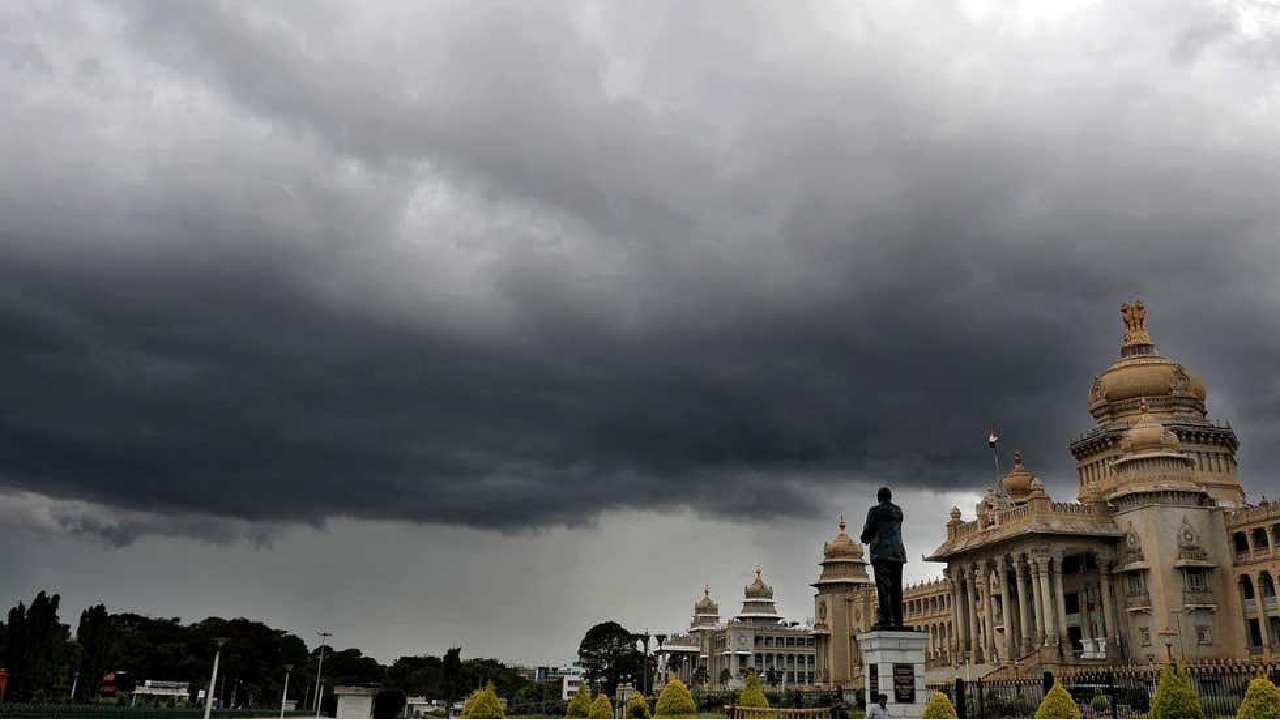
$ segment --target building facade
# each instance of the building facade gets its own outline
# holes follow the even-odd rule
[[[971,520],[953,507],[946,525],[946,540],[925,559],[945,565],[942,579],[905,588],[905,622],[929,635],[928,662],[933,676],[998,677],[1093,665],[1156,661],[1168,655],[1190,659],[1231,658],[1280,654],[1280,609],[1277,605],[1276,578],[1280,568],[1280,503],[1247,504],[1236,461],[1239,440],[1229,424],[1208,417],[1206,384],[1181,364],[1159,353],[1147,328],[1145,308],[1140,301],[1123,306],[1124,334],[1119,358],[1095,377],[1087,397],[1093,426],[1069,444],[1076,465],[1076,502],[1056,501],[1016,452],[1012,470],[982,497]],[[860,622],[817,620],[820,680],[833,685],[860,676],[860,660],[844,648],[873,620],[874,588],[861,589],[852,570],[838,582],[815,584],[820,609],[870,599]],[[841,546],[833,555],[861,558],[861,546]]]
[[[754,581],[744,588],[740,613],[725,622],[721,621],[718,604],[711,598],[709,586],[694,606],[693,619],[688,630],[665,638],[658,651],[660,677],[675,675],[687,683],[699,684],[714,689],[742,688],[748,673],[757,671],[765,683],[779,688],[814,684],[816,675],[815,638],[811,628],[794,621],[786,621],[777,610],[772,587],[764,582],[762,568],[756,567]]]

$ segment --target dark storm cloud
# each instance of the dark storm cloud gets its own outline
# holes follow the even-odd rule
[[[601,508],[690,506],[703,513],[749,518],[812,512],[833,484],[880,482],[948,490],[987,482],[984,430],[995,421],[1057,491],[1071,492],[1067,436],[1086,429],[1085,394],[1093,376],[1117,355],[1119,302],[1142,293],[1158,343],[1207,377],[1214,409],[1228,409],[1245,442],[1251,490],[1266,491],[1265,470],[1277,457],[1276,209],[1275,20],[1255,10],[1119,6],[919,7],[864,14],[839,5],[423,5],[356,7],[138,3],[121,10],[79,6],[11,13],[0,48],[0,88],[9,97],[0,186],[0,481],[16,489],[134,510],[315,523],[337,514],[512,528],[588,522]]]

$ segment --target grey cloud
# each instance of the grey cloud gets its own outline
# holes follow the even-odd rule
[[[17,99],[0,117],[13,130],[0,172],[0,470],[11,488],[132,511],[282,523],[353,515],[509,529],[590,523],[603,508],[686,508],[725,517],[812,516],[832,487],[856,481],[958,492],[988,481],[983,431],[995,421],[1058,493],[1071,493],[1066,437],[1085,428],[1089,380],[1116,355],[1118,302],[1141,292],[1159,344],[1207,377],[1214,411],[1228,411],[1244,437],[1247,468],[1275,462],[1276,360],[1276,121],[1259,97],[1270,88],[1275,30],[1245,14],[1136,5],[1001,13],[928,5],[857,12],[842,5],[637,6],[420,4],[356,6],[132,3],[119,8],[72,4],[43,15],[9,7],[0,90]]]

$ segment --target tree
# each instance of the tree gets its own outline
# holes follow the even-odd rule
[[[590,714],[591,706],[593,698],[589,686],[584,681],[579,685],[579,689],[571,698],[566,709],[566,718],[587,718]]]
[[[585,677],[597,685],[604,694],[611,695],[615,692],[618,684],[627,680],[642,681],[644,669],[644,655],[635,648],[635,636],[618,623],[611,621],[595,625],[586,632],[579,646],[578,653],[585,669]]]
[[[9,611],[6,634],[5,655],[0,661],[7,667],[10,676],[7,698],[18,701],[53,699],[69,680],[71,652],[68,627],[59,621],[60,595],[50,595],[41,590],[29,606],[20,603]]]
[[[99,604],[82,611],[76,633],[76,640],[81,649],[81,660],[79,668],[80,677],[74,701],[81,703],[89,702],[96,697],[104,674],[111,668],[112,650],[112,630],[109,614],[104,605]]]
[[[1200,718],[1204,717],[1199,698],[1193,687],[1185,665],[1181,666],[1174,662],[1165,665],[1161,673],[1151,704],[1150,718]]]
[[[613,708],[609,696],[602,692],[595,697],[590,708],[589,718],[609,720],[613,719]]]
[[[731,681],[732,677],[732,673],[727,667],[721,670],[719,677],[719,683],[722,685],[727,685]]]
[[[664,687],[656,703],[654,711],[654,718],[697,718],[697,709],[692,697],[684,683],[677,678],[672,678]]]
[[[631,695],[626,704],[625,709],[625,717],[635,719],[646,719],[651,717],[646,697],[642,694],[637,692]]]
[[[766,672],[766,680],[769,685],[776,688],[782,681],[783,677],[783,672],[776,668],[769,668]]]
[[[446,701],[451,702],[459,696],[463,687],[461,670],[460,649],[456,647],[448,649],[443,660],[442,669],[443,696]]]
[[[1245,695],[1237,711],[1237,718],[1280,718],[1280,690],[1265,676],[1261,675],[1251,680]]]
[[[926,719],[953,719],[958,717],[955,708],[946,694],[935,691],[930,698],[923,712],[922,717]]]
[[[1079,707],[1069,693],[1063,687],[1060,682],[1055,679],[1053,687],[1045,696],[1034,716],[1036,720],[1057,719],[1077,719],[1082,717]]]
[[[493,683],[488,683],[483,689],[475,691],[465,702],[461,718],[504,718],[504,712],[500,701],[496,693]]]
[[[744,707],[765,708],[769,708],[769,703],[763,691],[758,674],[752,671],[748,676],[744,687],[740,692],[737,699],[737,705]]]
[[[709,682],[709,674],[707,669],[705,666],[699,665],[695,670],[691,678],[693,683],[697,686],[702,686]]]

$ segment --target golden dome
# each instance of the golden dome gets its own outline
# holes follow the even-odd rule
[[[1141,405],[1141,414],[1137,421],[1126,433],[1121,442],[1121,450],[1130,454],[1135,454],[1153,452],[1174,452],[1178,450],[1179,442],[1175,434],[1167,429],[1150,414],[1146,401],[1144,399]]]
[[[1120,359],[1095,378],[1089,397],[1090,411],[1097,417],[1116,414],[1125,415],[1133,413],[1133,400],[1149,397],[1159,409],[1179,408],[1184,412],[1203,414],[1207,391],[1203,381],[1179,363],[1159,354],[1151,340],[1145,324],[1145,309],[1140,300],[1132,305],[1123,305],[1122,310],[1126,331]]]
[[[842,515],[838,524],[839,532],[831,541],[824,543],[823,554],[825,559],[849,559],[862,560],[864,556],[864,551],[861,544],[853,540],[846,532],[847,525]]]
[[[710,596],[710,590],[709,585],[704,587],[704,596],[695,603],[695,610],[701,614],[704,610],[709,613],[713,613],[718,612],[718,605],[714,602]]]
[[[1023,464],[1023,458],[1020,451],[1015,450],[1013,457],[1013,468],[1003,479],[1003,486],[1012,500],[1022,500],[1030,492],[1034,476]]]

